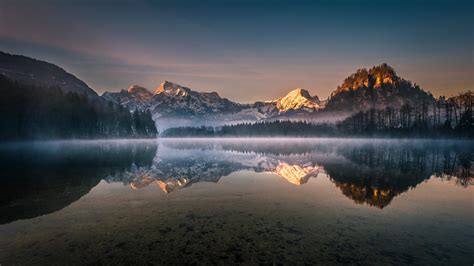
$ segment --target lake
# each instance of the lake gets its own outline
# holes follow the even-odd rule
[[[25,264],[213,264],[274,264],[425,264],[472,265],[474,261],[474,141],[316,139],[161,139],[157,140],[107,141],[59,141],[0,144],[0,161],[1,194],[0,203],[0,265]]]

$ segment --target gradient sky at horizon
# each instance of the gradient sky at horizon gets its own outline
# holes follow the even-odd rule
[[[453,95],[474,88],[474,1],[437,0],[429,1],[354,1],[347,0],[333,1],[326,0],[306,1],[172,1],[122,1],[0,0],[0,51],[24,55],[54,63],[79,77],[100,93],[125,89],[134,83],[153,89],[166,79],[199,91],[217,91],[221,96],[243,102],[278,98],[293,88],[301,87],[322,98],[326,97],[349,75],[359,68],[368,68],[385,62],[394,67],[399,75],[418,84],[435,95]]]

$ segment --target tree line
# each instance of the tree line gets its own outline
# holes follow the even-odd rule
[[[429,102],[423,101],[416,105],[405,104],[398,108],[387,107],[383,109],[370,109],[358,112],[335,124],[324,123],[316,124],[304,121],[265,121],[253,123],[243,123],[218,127],[182,127],[166,129],[161,135],[165,137],[250,137],[284,136],[307,137],[419,137],[439,137],[474,138],[474,122],[472,110],[474,98],[472,92],[468,92],[449,99],[441,97],[430,106]]]
[[[153,137],[157,135],[157,129],[149,111],[142,111],[136,110],[132,112],[125,108],[99,98],[94,98],[74,92],[64,92],[58,87],[52,87],[48,88],[26,85],[8,79],[0,75],[0,114],[2,118],[0,122],[0,140],[29,139],[57,139],[80,138],[140,138]]]
[[[307,136],[330,136],[334,134],[336,129],[329,124],[314,124],[304,121],[296,121],[298,122],[275,120],[277,121],[265,121],[253,123],[245,123],[230,125],[226,125],[219,127],[209,127],[205,126],[197,127],[184,127],[170,128],[164,131],[160,136],[167,137],[239,137],[243,136],[248,137],[288,136],[298,136],[302,137]]]
[[[448,99],[441,97],[430,105],[430,103],[423,101],[416,105],[405,104],[399,108],[370,109],[365,111],[360,111],[336,125],[341,133],[356,135],[378,136],[396,136],[442,137],[446,136],[474,138],[474,122],[472,110],[474,99],[472,92],[468,92]]]

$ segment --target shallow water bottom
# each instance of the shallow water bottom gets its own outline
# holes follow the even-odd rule
[[[2,265],[21,264],[110,264],[230,264],[235,263],[338,264],[435,264],[470,265],[474,260],[472,253],[473,242],[472,209],[472,188],[465,188],[432,178],[393,200],[392,204],[382,209],[362,204],[356,204],[341,193],[324,173],[312,178],[303,186],[296,186],[276,175],[246,171],[238,171],[220,179],[218,183],[202,182],[185,189],[166,194],[157,186],[150,186],[137,190],[119,183],[109,183],[102,181],[85,196],[58,212],[26,220],[20,220],[0,226],[0,256]]]

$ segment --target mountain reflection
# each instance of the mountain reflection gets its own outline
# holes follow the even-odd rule
[[[151,168],[128,176],[110,177],[109,182],[120,181],[135,188],[154,183],[167,193],[202,181],[216,182],[222,177],[237,171],[246,170],[257,172],[270,172],[283,178],[293,185],[303,185],[312,177],[316,177],[320,173],[326,174],[335,185],[341,190],[343,194],[357,203],[383,208],[390,204],[394,197],[414,187],[433,176],[448,180],[454,180],[458,185],[465,186],[472,184],[473,177],[472,152],[472,142],[392,141],[369,141],[352,142],[331,140],[318,142],[297,141],[293,142],[274,142],[262,143],[255,141],[183,141],[167,141],[161,146]],[[150,177],[156,181],[151,183]],[[144,176],[143,181],[139,176]]]
[[[272,173],[295,185],[304,185],[311,178],[315,178],[321,173],[326,174],[341,192],[356,203],[382,208],[387,207],[394,198],[433,176],[446,180],[454,180],[458,185],[467,186],[473,183],[472,142],[392,141],[353,141],[335,140],[313,141],[241,141],[220,141],[162,140],[159,144],[155,142],[95,142],[27,144],[0,147],[0,171],[2,182],[0,204],[1,216],[0,223],[7,223],[15,220],[31,218],[60,210],[86,194],[103,179],[108,182],[120,182],[136,190],[149,186],[156,186],[167,193],[190,186],[199,182],[218,182],[220,178],[241,170]]]

